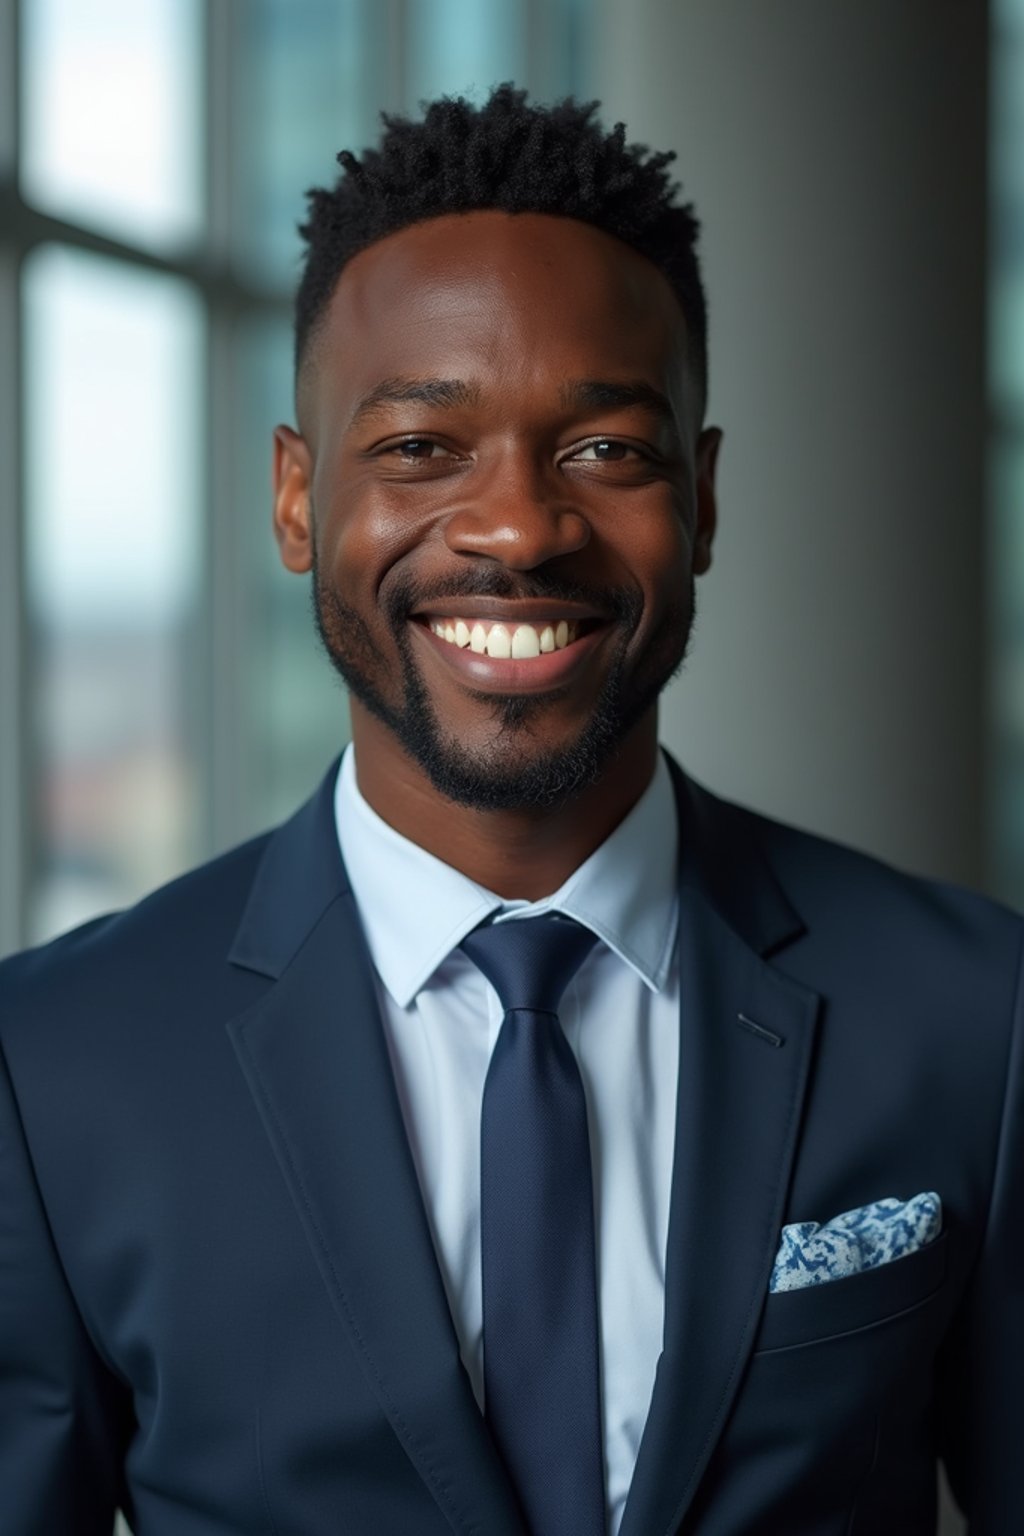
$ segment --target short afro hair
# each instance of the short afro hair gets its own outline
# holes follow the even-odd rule
[[[345,265],[363,249],[405,227],[434,217],[486,209],[559,215],[589,223],[624,241],[650,259],[665,275],[680,301],[687,325],[691,364],[703,406],[707,390],[707,306],[696,249],[699,225],[691,204],[679,206],[666,168],[676,157],[672,151],[651,153],[644,145],[627,145],[622,122],[607,133],[595,118],[600,102],[580,103],[570,97],[547,108],[527,103],[527,93],[508,83],[497,86],[480,108],[457,96],[422,103],[423,120],[381,113],[384,132],[377,148],[367,148],[359,158],[346,149],[336,156],[343,172],[333,188],[308,190],[309,216],[298,229],[308,248],[296,298],[295,359],[297,374]]]

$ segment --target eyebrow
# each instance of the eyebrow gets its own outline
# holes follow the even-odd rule
[[[416,403],[444,409],[478,404],[479,389],[463,380],[437,377],[409,378],[396,377],[383,380],[359,400],[352,414],[350,425],[393,404]]]
[[[569,408],[584,410],[606,410],[625,409],[638,406],[648,410],[674,427],[676,423],[675,412],[667,396],[644,381],[621,382],[592,379],[578,379],[565,382],[561,390],[562,403]]]
[[[394,377],[380,381],[359,400],[352,413],[350,426],[394,404],[416,403],[442,409],[449,409],[477,405],[480,399],[480,387],[458,378],[428,377]],[[587,411],[645,408],[674,428],[676,424],[675,412],[667,396],[645,381],[618,381],[594,379],[575,379],[564,382],[560,390],[561,403],[568,409]]]

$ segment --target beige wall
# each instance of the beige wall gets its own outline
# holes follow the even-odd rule
[[[718,561],[698,591],[698,629],[688,670],[665,704],[662,734],[696,776],[739,799],[920,869],[978,883],[983,880],[983,396],[986,6],[978,0],[675,0],[602,0],[604,26],[595,29],[591,89],[640,141],[679,150],[678,174],[705,223],[704,258],[711,305],[711,419],[724,427]]]

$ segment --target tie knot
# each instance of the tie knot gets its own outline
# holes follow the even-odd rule
[[[538,917],[482,926],[467,935],[460,946],[496,989],[505,1013],[520,1009],[556,1013],[566,988],[596,941],[596,935],[571,918],[553,913]]]

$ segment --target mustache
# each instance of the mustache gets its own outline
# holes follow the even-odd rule
[[[638,622],[642,609],[642,597],[635,589],[622,586],[596,587],[536,572],[512,573],[498,565],[453,573],[446,579],[425,584],[405,577],[397,581],[381,603],[386,616],[393,629],[403,625],[413,612],[424,607],[438,608],[446,598],[497,598],[505,600],[534,599],[581,604],[593,607],[609,619],[633,623]]]

